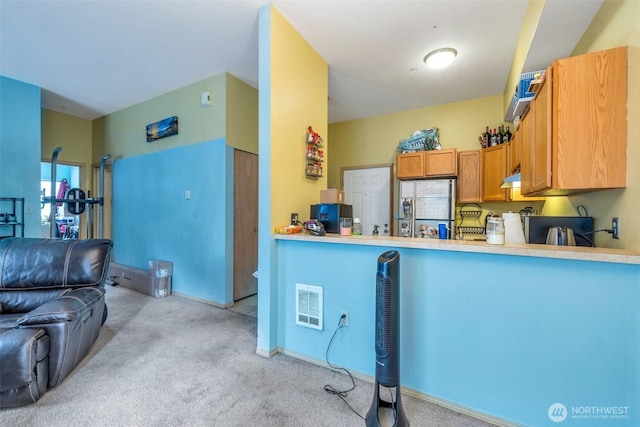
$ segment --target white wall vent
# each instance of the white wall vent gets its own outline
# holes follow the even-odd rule
[[[320,330],[323,330],[323,288],[321,287],[296,283],[296,324]]]

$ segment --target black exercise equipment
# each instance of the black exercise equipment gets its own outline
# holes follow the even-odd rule
[[[68,212],[74,215],[83,214],[88,207],[87,226],[87,238],[92,233],[93,205],[98,204],[98,238],[103,238],[103,208],[104,200],[103,196],[104,188],[104,171],[106,162],[112,155],[107,155],[103,156],[100,163],[99,180],[99,198],[91,198],[89,193],[87,198],[83,189],[77,188],[72,188],[66,191],[64,198],[55,197],[56,173],[58,155],[63,148],[58,147],[53,150],[51,165],[51,180],[52,184],[51,197],[42,197],[42,205],[49,203],[51,207],[50,216],[50,238],[56,237],[57,226],[55,220],[56,206],[61,203],[66,203]]]

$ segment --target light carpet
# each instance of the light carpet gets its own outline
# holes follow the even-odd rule
[[[107,286],[108,319],[90,353],[63,382],[32,405],[0,411],[0,426],[158,426],[274,426],[281,427],[364,426],[364,422],[336,397],[323,391],[326,383],[340,389],[348,389],[351,384],[347,375],[281,354],[267,359],[256,354],[256,318],[177,296],[156,299],[125,288]],[[430,403],[402,394],[403,407],[412,427],[446,426],[485,427],[489,424]],[[356,388],[345,398],[363,417],[366,413],[373,397],[373,384],[355,378]],[[381,419],[389,425],[390,411],[385,410]]]

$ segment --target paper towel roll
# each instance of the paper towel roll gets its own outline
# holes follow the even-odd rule
[[[519,213],[507,212],[509,213],[503,213],[502,216],[504,221],[505,235],[505,244],[524,244],[525,242],[524,234],[521,219]]]

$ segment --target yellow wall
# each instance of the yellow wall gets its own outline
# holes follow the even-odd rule
[[[42,109],[42,126],[41,158],[46,161],[51,161],[53,150],[57,147],[61,147],[62,149],[58,156],[58,164],[73,164],[81,167],[81,174],[82,179],[81,188],[86,189],[91,189],[92,142],[92,124],[90,120],[83,119],[46,109]]]
[[[226,84],[226,101],[227,105],[226,110],[226,130],[227,144],[241,150],[258,154],[258,91],[254,88],[235,77],[227,73]]]
[[[340,167],[394,163],[398,143],[417,130],[435,127],[439,127],[439,139],[443,148],[456,148],[460,150],[481,148],[477,139],[487,126],[494,128],[503,123],[504,114],[501,95],[479,98],[453,103],[416,109],[390,114],[332,124],[329,127],[329,136],[331,143],[331,153],[328,186],[341,188]]]
[[[226,72],[203,80],[116,112],[94,121],[95,145],[101,148],[101,154],[111,154],[113,159],[143,154],[195,143],[213,140],[226,136]],[[146,125],[174,116],[178,116],[179,124],[179,134],[149,143],[146,142]],[[212,101],[211,106],[201,107],[201,92],[211,91]]]
[[[271,8],[271,97],[270,101],[271,117],[271,211],[272,229],[277,226],[289,224],[291,212],[298,212],[301,220],[308,219],[310,204],[318,203],[320,190],[326,188],[326,177],[311,179],[305,177],[305,156],[306,152],[305,135],[309,125],[325,139],[325,156],[330,157],[331,148],[337,144],[327,139],[328,105],[328,65],[282,16],[276,9]]]

